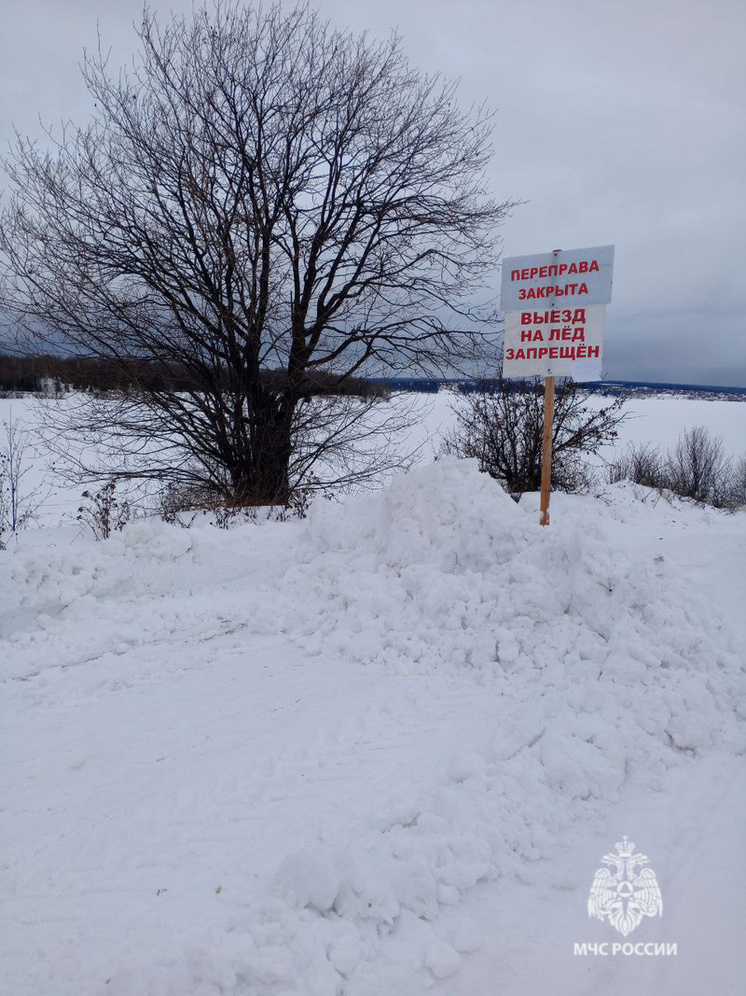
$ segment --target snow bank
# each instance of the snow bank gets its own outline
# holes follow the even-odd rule
[[[222,635],[237,632],[243,644],[280,633],[296,647],[312,677],[315,658],[365,666],[407,688],[407,696],[363,733],[402,768],[408,764],[405,735],[426,718],[435,731],[460,711],[459,728],[469,733],[460,749],[430,739],[431,760],[370,813],[367,822],[310,840],[286,842],[286,856],[273,868],[257,867],[258,886],[220,926],[192,925],[177,937],[121,952],[122,963],[105,981],[109,996],[215,996],[370,996],[414,992],[457,973],[463,955],[480,947],[482,931],[459,910],[462,899],[482,883],[508,882],[571,841],[578,825],[604,812],[630,782],[651,791],[662,789],[668,772],[713,752],[742,753],[744,745],[736,711],[741,670],[726,632],[689,578],[679,576],[652,548],[635,553],[622,539],[621,521],[636,501],[624,487],[611,492],[612,507],[582,501],[567,505],[559,523],[541,530],[533,507],[514,504],[472,461],[443,460],[395,481],[389,489],[339,504],[317,503],[307,523],[241,528],[226,534],[207,528],[185,531],[156,522],[139,522],[105,544],[31,541],[0,561],[7,662],[12,673],[29,681],[52,666],[103,665],[135,648],[157,647],[162,668],[140,655],[129,664],[128,680],[159,680],[178,664],[178,648],[208,645],[213,655]],[[58,994],[104,992],[78,977],[73,967],[56,990]]]
[[[406,670],[433,666],[471,667],[482,669],[492,680],[502,681],[506,695],[516,685],[505,679],[518,676],[546,696],[551,688],[582,714],[596,717],[595,725],[632,731],[624,753],[639,754],[634,742],[641,732],[678,751],[701,751],[713,745],[735,747],[735,726],[729,703],[730,688],[722,674],[736,673],[735,658],[721,632],[720,622],[687,579],[671,578],[662,557],[631,556],[604,529],[597,517],[581,513],[560,527],[540,529],[533,508],[516,505],[488,476],[478,473],[475,461],[445,460],[399,479],[385,492],[350,500],[341,510],[328,504],[314,507],[303,564],[288,573],[285,580],[298,589],[314,589],[305,620],[304,647],[319,654],[344,650],[348,655]],[[583,725],[591,731],[595,721],[586,719]]]
[[[612,543],[600,524],[583,516],[559,528],[539,529],[534,512],[517,506],[471,463],[448,460],[397,480],[386,492],[349,501],[344,507],[317,505],[300,549],[301,562],[284,576],[292,612],[282,624],[297,631],[307,653],[339,654],[398,671],[469,668],[498,696],[493,730],[481,750],[453,755],[437,783],[376,813],[375,832],[331,853],[327,849],[293,855],[281,866],[277,886],[290,905],[313,919],[321,943],[299,992],[339,993],[381,993],[382,973],[367,981],[370,964],[380,953],[381,937],[408,935],[424,971],[441,980],[457,970],[462,952],[478,942],[457,918],[439,929],[440,916],[478,883],[514,873],[526,862],[549,857],[571,836],[573,826],[614,802],[627,779],[661,789],[668,769],[713,748],[740,753],[744,748],[733,707],[741,671],[716,621],[687,580],[672,577],[661,557],[636,558]],[[285,925],[285,942],[291,951],[298,927]]]

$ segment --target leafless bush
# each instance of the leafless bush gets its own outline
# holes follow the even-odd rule
[[[683,432],[674,447],[669,451],[665,469],[667,487],[678,495],[702,503],[714,504],[723,498],[731,472],[730,462],[724,452],[722,438],[712,436],[704,426],[696,426]]]
[[[163,521],[189,529],[199,515],[209,515],[215,526],[224,530],[242,522],[253,522],[261,520],[284,521],[294,518],[305,518],[315,491],[314,486],[321,483],[312,478],[307,484],[293,488],[284,505],[267,506],[226,504],[224,494],[213,489],[186,484],[181,486],[170,484],[161,492],[158,510]]]
[[[633,446],[622,456],[613,461],[608,465],[607,476],[609,483],[615,483],[626,480],[651,488],[660,489],[664,487],[664,483],[666,459],[659,449],[647,442],[637,447]]]
[[[218,489],[203,485],[186,483],[182,484],[169,483],[161,493],[159,507],[160,515],[163,521],[189,528],[199,515],[210,515],[217,528],[227,529],[238,521],[252,521],[256,514],[256,506],[230,504],[226,502],[226,495]]]
[[[482,390],[466,396],[456,408],[456,427],[445,439],[443,451],[461,457],[476,457],[482,470],[497,480],[513,495],[539,490],[541,481],[544,387],[538,378],[532,381],[496,381],[484,386]],[[586,489],[592,482],[592,473],[585,459],[616,437],[618,427],[625,417],[621,410],[625,399],[620,398],[595,411],[587,403],[592,394],[569,380],[557,383],[553,429],[552,485],[557,491],[577,492]]]
[[[664,453],[650,443],[630,447],[625,455],[613,462],[608,469],[608,479],[610,483],[626,480],[663,492],[667,491],[701,504],[707,504],[717,508],[736,509],[746,506],[746,456],[735,463],[726,455],[721,437],[713,436],[705,426],[696,426],[683,432],[674,446]]]
[[[160,493],[158,503],[158,512],[162,520],[170,524],[176,524],[188,529],[199,513],[213,506],[215,502],[215,496],[204,489],[197,486],[187,484],[179,485],[169,482]]]
[[[734,466],[731,481],[730,506],[736,508],[741,508],[746,507],[746,455],[739,457]]]
[[[108,539],[113,531],[121,531],[125,525],[134,515],[134,507],[128,499],[116,495],[116,479],[111,479],[97,491],[93,492],[88,490],[84,491],[81,496],[85,501],[78,509],[76,519],[90,528],[97,540]]]

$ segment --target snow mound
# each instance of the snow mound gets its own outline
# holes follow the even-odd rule
[[[147,931],[122,939],[121,970],[100,970],[110,996],[239,996],[369,996],[421,991],[457,974],[463,956],[481,946],[481,929],[459,907],[476,886],[524,875],[528,862],[550,858],[576,837],[578,826],[604,814],[630,783],[643,791],[661,791],[670,770],[696,764],[699,756],[745,749],[736,711],[743,671],[720,622],[691,579],[673,571],[653,549],[637,551],[621,538],[636,499],[620,490],[613,509],[579,499],[548,529],[539,528],[532,503],[517,505],[471,461],[444,460],[399,479],[380,493],[314,506],[307,522],[216,531],[137,522],[106,543],[31,544],[0,562],[8,668],[20,706],[51,709],[61,688],[69,706],[119,702],[121,688],[133,688],[138,750],[146,701],[136,698],[138,683],[153,693],[168,677],[176,717],[181,686],[194,688],[186,721],[196,726],[174,758],[174,787],[165,775],[145,804],[148,849],[160,831],[160,874],[175,852],[190,855],[232,815],[245,855],[265,822],[281,831],[285,801],[302,807],[344,810],[350,795],[367,792],[366,771],[375,771],[368,818],[322,833],[310,819],[299,839],[283,836],[277,862],[259,866],[225,921],[149,937]],[[322,662],[339,662],[336,674],[374,672],[391,687],[384,705],[355,713],[348,731],[333,708],[336,686],[326,687],[331,706],[317,715],[336,723],[310,759],[300,738],[295,756],[266,759],[275,779],[248,763],[265,739],[280,754],[296,730]],[[49,972],[67,980],[59,992],[93,996],[101,980],[81,986],[75,945],[69,945]],[[259,668],[277,666],[284,699],[265,714],[252,698]],[[297,651],[285,671],[265,650],[270,640]],[[155,744],[141,759],[143,774],[171,762]],[[242,733],[227,750],[207,746],[225,725]],[[185,804],[177,786],[188,755],[193,800]],[[220,789],[223,767],[235,757],[232,787]],[[203,698],[217,707],[215,723],[201,715]],[[213,691],[223,667],[231,680]],[[127,789],[136,797],[137,764]],[[49,656],[62,673],[48,677]]]
[[[618,800],[625,783],[661,790],[668,771],[710,751],[743,752],[743,740],[733,708],[742,672],[717,623],[686,579],[673,577],[660,558],[635,556],[615,543],[599,518],[581,513],[558,528],[540,529],[533,509],[518,506],[471,462],[444,461],[399,479],[384,492],[315,508],[282,585],[293,614],[278,613],[284,629],[308,655],[343,656],[396,672],[470,674],[499,703],[492,724],[475,721],[482,734],[475,745],[451,755],[436,779],[377,809],[367,835],[291,855],[281,864],[274,887],[286,905],[278,930],[300,992],[370,996],[396,984],[418,986],[418,971],[434,982],[458,972],[461,956],[481,944],[478,929],[454,911],[476,884],[520,873],[526,862],[549,857],[573,838],[578,822],[597,817]],[[246,992],[285,992],[279,974]],[[262,950],[254,922],[268,914],[256,913],[240,926]],[[390,981],[379,963],[385,947]]]
[[[724,639],[719,622],[688,579],[673,577],[659,558],[634,556],[615,542],[596,517],[581,515],[557,528],[539,528],[534,511],[517,505],[472,461],[445,460],[396,480],[387,491],[351,500],[341,508],[324,504],[313,509],[301,563],[284,577],[295,592],[302,588],[312,598],[290,598],[294,618],[284,620],[289,632],[299,627],[306,653],[340,654],[406,671],[441,666],[478,668],[506,678],[519,676],[573,704],[589,737],[615,738],[612,732],[632,726],[635,737],[652,736],[676,750],[696,752],[715,745],[733,747],[740,743],[735,727],[728,674],[738,675],[737,661]]]
[[[399,476],[383,491],[351,499],[341,507],[327,503],[316,503],[311,510],[310,525],[317,552],[352,554],[364,564],[391,570],[404,569],[412,565],[433,566],[445,573],[485,572],[515,553],[527,523],[520,507],[486,475],[479,473],[477,461],[446,458],[407,475]]]

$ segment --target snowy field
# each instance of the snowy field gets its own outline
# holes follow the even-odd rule
[[[705,426],[713,436],[722,438],[725,452],[736,458],[746,453],[746,401],[729,401],[714,396],[710,399],[659,396],[633,398],[625,407],[627,418],[621,427],[616,445],[604,448],[597,463],[600,477],[604,478],[603,465],[624,452],[627,446],[651,442],[664,450],[674,444],[683,431],[699,425]],[[46,407],[57,402],[41,402],[28,396],[14,399],[0,399],[0,450],[6,441],[1,423],[11,420],[27,429],[30,444],[24,456],[26,490],[37,490],[40,504],[37,513],[37,525],[52,526],[74,523],[85,485],[71,485],[62,481],[53,466],[60,458],[41,445],[35,446],[40,436],[39,428],[47,423]],[[431,463],[441,446],[442,438],[456,423],[455,411],[464,399],[450,390],[436,394],[395,395],[399,411],[411,415],[411,430],[399,440],[401,454],[411,458],[414,465]],[[600,407],[613,399],[592,395],[589,405]]]
[[[552,495],[552,527],[539,528],[536,495],[515,504],[471,462],[428,460],[453,417],[445,394],[423,404],[410,444],[421,442],[420,468],[374,493],[312,507],[308,520],[217,529],[202,521],[187,531],[149,518],[98,544],[70,519],[77,493],[56,489],[43,513],[46,527],[27,530],[0,558],[2,701],[0,993],[16,996],[586,996],[735,996],[743,991],[746,859],[745,685],[746,517],[673,503],[627,484],[607,486],[598,497]],[[647,916],[627,936],[588,914],[588,895],[602,860],[625,835],[649,858],[662,894],[662,915]],[[746,447],[746,403],[664,398],[637,400],[621,439],[671,445],[683,428],[704,423],[738,456]],[[0,401],[0,416],[27,417],[26,401]],[[32,474],[42,482],[41,455]]]

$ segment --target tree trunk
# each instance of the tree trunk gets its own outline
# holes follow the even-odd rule
[[[247,452],[240,454],[231,473],[231,482],[233,490],[232,503],[237,506],[252,505],[288,505],[292,492],[289,474],[289,466],[292,453],[292,416],[296,404],[289,405],[275,394],[256,391],[249,413],[249,428]]]

